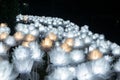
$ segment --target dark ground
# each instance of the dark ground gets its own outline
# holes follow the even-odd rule
[[[90,30],[93,32],[104,34],[106,38],[107,39],[113,42],[115,42],[120,45],[120,14],[119,9],[120,11],[119,2],[115,2],[109,1],[110,2],[100,1],[96,1],[92,2],[85,0],[87,1],[75,0],[39,0],[4,0],[0,0],[0,22],[7,22],[8,24],[11,28],[13,30],[15,23],[15,16],[20,13],[22,14],[26,14],[42,16],[47,16],[58,17],[62,18],[66,20],[69,20],[79,25],[80,26],[84,25],[88,25],[90,26]]]

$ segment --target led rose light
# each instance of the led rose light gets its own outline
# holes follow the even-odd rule
[[[13,46],[12,47],[16,45],[16,41],[14,37],[12,36],[8,36],[4,41],[5,44],[9,46]]]
[[[43,49],[50,49],[53,45],[53,41],[48,38],[44,38],[46,39],[42,40],[41,45]]]
[[[21,32],[16,32],[14,35],[14,39],[15,37],[16,41],[20,41],[24,39],[24,34]]]
[[[73,46],[74,40],[71,38],[67,38],[65,41],[65,43],[69,46]]]
[[[35,36],[31,35],[32,34],[27,34],[25,37],[25,41],[26,41],[30,42],[35,40]]]
[[[5,23],[0,23],[0,27],[7,27],[7,24]]]
[[[8,25],[5,23],[1,23],[0,26],[0,40],[5,40],[8,36],[10,32],[10,28],[6,26]]]
[[[31,43],[27,41],[23,41],[21,45],[25,47],[29,47],[29,43]]]
[[[29,48],[22,46],[18,46],[20,47],[15,48],[13,55],[13,62],[17,71],[20,73],[30,73],[33,65],[33,61],[30,56],[31,52]]]
[[[49,39],[53,41],[56,41],[57,39],[57,35],[56,35],[53,33],[49,33],[48,36]]]
[[[8,33],[4,32],[3,31],[0,35],[0,40],[4,40],[8,37]]]
[[[91,51],[88,55],[88,59],[90,60],[94,60],[102,58],[103,54],[98,50],[95,50]]]
[[[23,17],[23,21],[27,22],[28,20],[28,16],[26,15],[24,16]]]

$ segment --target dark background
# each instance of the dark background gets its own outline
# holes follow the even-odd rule
[[[11,28],[13,31],[13,27],[15,24],[15,17],[16,15],[21,13],[22,14],[26,14],[42,16],[46,16],[59,17],[64,19],[65,20],[69,20],[81,26],[85,25],[85,24],[90,26],[90,30],[97,33],[104,34],[106,38],[107,39],[117,43],[120,44],[120,28],[119,30],[120,24],[120,14],[119,9],[120,11],[119,2],[111,1],[107,2],[103,1],[91,1],[83,0],[85,1],[77,0],[0,0],[0,22],[7,22],[8,24]]]

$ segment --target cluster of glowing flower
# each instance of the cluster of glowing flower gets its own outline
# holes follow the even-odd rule
[[[40,17],[38,16],[18,15],[17,18],[17,22],[23,22],[26,24],[21,24],[21,23],[16,26],[16,30],[19,31],[23,32],[24,34],[28,34],[28,33],[33,35],[33,33],[38,33],[37,35],[41,40],[40,44],[40,48],[44,50],[47,54],[48,53],[50,59],[48,59],[51,64],[48,64],[54,67],[51,67],[54,68],[54,69],[51,74],[48,75],[48,79],[51,80],[57,79],[60,78],[60,80],[65,80],[63,79],[70,80],[76,78],[79,80],[86,80],[84,79],[94,80],[98,78],[101,79],[106,79],[111,71],[119,71],[118,66],[119,61],[115,63],[114,68],[114,70],[110,65],[114,60],[117,56],[120,56],[120,47],[115,43],[110,42],[109,40],[107,41],[104,36],[105,35],[95,33],[95,34],[90,31],[89,30],[87,25],[82,26],[81,28],[77,25],[69,21],[64,21],[63,19],[59,18],[46,17],[44,16]],[[74,77],[70,78],[68,78],[69,74],[68,73],[70,72],[65,69],[69,69],[70,65],[72,67],[74,67]],[[62,76],[62,73],[66,73],[66,75]],[[97,77],[95,76],[96,74],[97,76]],[[23,30],[24,28],[24,32]]]
[[[44,55],[47,55],[48,65],[47,63],[48,68],[49,74],[45,76],[47,80],[72,80],[76,79],[81,80],[87,80],[106,79],[110,78],[109,74],[113,72],[119,73],[120,71],[119,67],[120,65],[120,46],[115,43],[110,42],[110,41],[105,39],[104,35],[91,32],[88,26],[86,25],[82,26],[81,28],[77,25],[69,21],[70,20],[64,21],[63,19],[55,17],[49,17],[41,16],[43,17],[27,15],[23,15],[19,14],[16,18],[17,25],[15,26],[16,32],[12,35],[10,35],[10,30],[8,26],[7,28],[7,24],[3,23],[0,24],[0,57],[10,56],[6,53],[11,53],[9,52],[12,48],[13,49],[12,54],[12,62],[14,65],[10,67],[12,68],[14,67],[17,72],[21,74],[28,73],[28,74],[32,72],[32,69],[34,69],[34,65],[32,64],[42,64]],[[4,80],[7,78],[5,77],[6,78],[2,80]],[[114,60],[117,59],[119,60]]]

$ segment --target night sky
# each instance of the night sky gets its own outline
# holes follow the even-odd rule
[[[28,14],[33,15],[44,16],[59,17],[64,19],[65,20],[69,20],[75,23],[80,26],[87,25],[89,25],[92,32],[103,34],[105,35],[106,39],[113,41],[111,42],[115,42],[119,44],[120,44],[120,28],[119,30],[120,24],[120,14],[119,9],[120,11],[119,2],[115,2],[109,1],[110,2],[100,1],[95,1],[93,2],[85,0],[84,1],[78,0],[17,0],[0,0],[0,15],[1,19],[0,20],[1,22],[5,21],[9,24],[11,28],[13,28],[12,23],[15,24],[15,16],[20,13],[23,14]],[[12,14],[12,18],[11,16]]]

